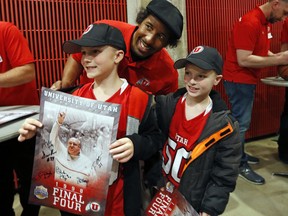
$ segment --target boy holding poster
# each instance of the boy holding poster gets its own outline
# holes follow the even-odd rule
[[[151,109],[152,96],[145,93],[141,90],[132,86],[125,80],[119,78],[117,71],[118,64],[123,59],[126,49],[125,43],[121,32],[117,29],[106,24],[93,24],[88,27],[79,40],[66,41],[63,45],[63,51],[70,54],[81,52],[82,56],[81,62],[84,68],[87,72],[87,76],[94,79],[94,83],[89,83],[74,91],[73,95],[116,104],[121,104],[121,111],[117,135],[117,140],[109,145],[109,152],[113,158],[112,174],[111,174],[105,211],[105,215],[115,215],[119,216],[140,215],[141,203],[141,190],[140,179],[139,160],[145,160],[160,149],[157,144],[161,138],[161,134],[155,121],[155,117]],[[20,135],[17,140],[22,141],[35,136],[37,128],[41,128],[44,124],[34,119],[26,119],[23,125],[19,130]],[[72,214],[62,212],[62,215],[70,215]],[[81,215],[85,215],[84,212],[79,213]],[[88,215],[97,215],[97,213],[93,214]]]
[[[163,158],[162,166],[162,170],[167,181],[166,185],[167,191],[173,191],[176,187],[186,199],[201,216],[218,215],[222,214],[228,202],[230,192],[234,190],[238,174],[238,168],[241,156],[241,145],[239,137],[239,128],[238,123],[232,116],[226,105],[221,98],[210,94],[212,88],[220,82],[223,62],[221,56],[215,48],[204,46],[199,46],[194,48],[190,54],[185,58],[177,60],[174,65],[175,69],[185,68],[184,79],[185,87],[172,94],[165,96],[156,96],[156,108],[159,127],[165,135],[167,139],[164,145],[162,154]],[[156,215],[152,212],[157,212],[156,205],[151,204],[147,211],[147,215]]]

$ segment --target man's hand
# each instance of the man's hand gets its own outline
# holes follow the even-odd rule
[[[58,90],[62,88],[62,82],[63,81],[59,80],[52,84],[53,85],[49,88],[53,90]]]
[[[43,126],[41,122],[35,119],[29,118],[27,118],[24,122],[22,126],[18,131],[20,135],[18,137],[18,141],[21,142],[22,142],[35,136],[37,129],[37,128],[41,128]]]
[[[130,160],[132,157],[134,153],[134,147],[132,141],[128,138],[121,138],[110,145],[110,154],[112,154],[114,160],[118,161],[120,163],[124,163]]]

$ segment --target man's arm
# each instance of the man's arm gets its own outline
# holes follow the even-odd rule
[[[30,63],[25,65],[17,67],[16,67],[7,71],[3,73],[0,73],[0,87],[6,88],[9,87],[17,86],[30,82],[35,79],[35,68],[34,63]]]
[[[271,56],[261,56],[253,55],[251,51],[239,49],[237,50],[236,51],[238,64],[242,67],[255,68],[260,68],[272,66],[283,65],[287,64],[288,60],[288,51],[275,54]]]
[[[17,86],[30,82],[35,78],[35,72],[34,59],[27,42],[23,35],[17,27],[11,23],[7,23],[3,22],[5,23],[0,25],[4,25],[3,33],[4,37],[3,45],[1,40],[1,46],[4,46],[5,52],[5,61],[9,62],[10,67],[7,68],[6,71],[1,71],[0,76],[0,88],[5,88]]]
[[[78,78],[79,78],[83,70],[83,68],[81,64],[80,64],[70,55],[67,60],[64,67],[62,78],[62,80],[56,81],[51,87],[52,89],[57,90],[61,88],[65,88],[73,86]]]

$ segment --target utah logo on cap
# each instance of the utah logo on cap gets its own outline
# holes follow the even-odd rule
[[[93,28],[93,24],[90,24],[85,30],[82,35],[86,34]]]
[[[192,50],[190,54],[194,54],[201,53],[204,49],[204,47],[202,46],[198,46],[196,47]]]

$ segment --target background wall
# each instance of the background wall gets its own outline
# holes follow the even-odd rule
[[[62,50],[62,44],[65,40],[69,40],[78,37],[88,25],[96,20],[103,19],[115,19],[135,24],[136,15],[140,6],[145,7],[151,0],[64,0],[0,0],[0,19],[14,23],[24,34],[28,41],[36,60],[37,80],[37,85],[39,89],[43,86],[50,87],[52,83],[61,78],[61,74],[65,64],[67,56]],[[226,53],[228,41],[233,24],[239,17],[259,4],[264,4],[267,0],[186,0],[168,0],[180,9],[184,18],[184,27],[181,42],[176,49],[167,49],[174,60],[186,56],[188,52],[194,47],[201,44],[209,45],[217,48],[224,58]],[[277,133],[279,126],[280,115],[284,101],[284,88],[268,86],[265,85],[259,80],[256,91],[256,97],[253,114],[251,128],[247,134],[247,138],[252,138]],[[274,37],[272,43],[271,51],[276,52],[280,51],[280,44],[279,40],[282,23],[273,24],[272,32]],[[266,69],[259,77],[274,76],[277,74],[276,68],[271,67]],[[226,101],[228,102],[222,83],[216,89],[220,92]],[[183,87],[183,70],[179,70],[179,85]]]
[[[28,41],[32,52],[36,60],[36,67],[37,87],[41,89],[41,86],[49,87],[57,80],[61,79],[61,76],[67,56],[62,50],[62,43],[66,40],[74,39],[80,36],[87,26],[97,20],[102,19],[113,19],[127,22],[127,7],[126,0],[89,0],[39,0],[0,0],[0,19],[4,21],[8,21],[13,23],[21,30]]]

